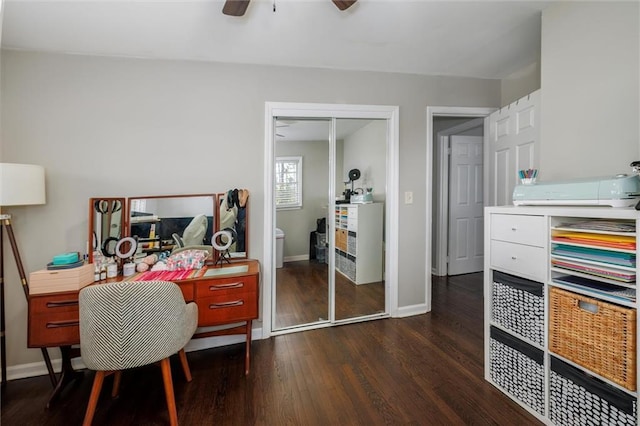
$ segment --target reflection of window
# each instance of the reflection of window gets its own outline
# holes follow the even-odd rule
[[[302,207],[302,157],[276,157],[275,170],[276,183],[275,190],[275,202],[277,209],[290,208],[298,208]]]
[[[133,211],[140,212],[145,212],[146,210],[146,200],[141,199],[131,200],[131,209],[133,213]]]

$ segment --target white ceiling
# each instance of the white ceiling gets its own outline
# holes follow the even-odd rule
[[[252,0],[244,17],[231,17],[222,14],[223,0],[127,0],[41,0],[4,0],[2,47],[8,48],[82,54],[242,63],[458,76],[500,79],[537,61],[540,48],[540,11],[551,2],[510,0],[503,1],[360,0],[348,10],[341,12],[328,0],[274,0],[265,0]]]
[[[296,118],[292,119],[283,118],[276,120],[276,141],[328,141],[330,137],[331,127],[331,119],[300,119]],[[369,119],[337,119],[336,126],[336,140],[342,140],[373,121]]]

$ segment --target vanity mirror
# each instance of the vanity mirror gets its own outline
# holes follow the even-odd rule
[[[247,237],[248,233],[247,226],[247,206],[249,195],[249,191],[245,189],[233,189],[218,195],[219,217],[219,230],[224,231],[228,231],[231,236],[231,244],[227,250],[227,253],[230,258],[247,258]]]
[[[217,194],[197,194],[193,195],[178,195],[141,197],[129,198],[128,210],[129,214],[128,230],[129,235],[137,239],[139,244],[139,251],[147,254],[166,251],[173,252],[180,249],[195,248],[203,248],[212,252],[211,245],[211,238],[216,228],[216,217],[215,210]]]
[[[190,248],[205,249],[212,253],[207,262],[214,263],[219,253],[212,248],[211,241],[212,235],[219,230],[227,229],[232,236],[233,242],[229,249],[229,257],[233,259],[243,259],[248,257],[248,233],[247,220],[249,191],[241,189],[234,189],[221,193],[172,195],[141,196],[128,198],[90,198],[89,233],[89,261],[94,262],[94,251],[105,257],[113,257],[119,240],[127,236],[134,237],[138,243],[138,255],[168,251],[173,253]]]
[[[115,256],[115,248],[118,240],[125,235],[126,202],[126,198],[114,198],[104,197],[102,198],[91,198],[89,202],[89,234],[88,249],[89,262],[93,262],[93,255],[94,251],[100,252],[102,256],[111,257]]]

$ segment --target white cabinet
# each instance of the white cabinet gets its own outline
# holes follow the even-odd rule
[[[382,281],[383,266],[383,203],[371,203],[369,204],[341,204],[335,206],[335,269],[356,284],[363,284]]]
[[[640,223],[640,212],[627,208],[552,207],[519,207],[506,206],[485,208],[485,227],[485,378],[546,424],[568,425],[585,424],[638,425],[637,293],[636,282],[638,248],[636,232]]]

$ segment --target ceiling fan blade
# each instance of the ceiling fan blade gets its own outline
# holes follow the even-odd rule
[[[357,0],[332,0],[335,5],[342,11],[347,9],[357,2]]]
[[[249,4],[250,0],[226,0],[222,10],[223,14],[231,16],[243,16]]]

